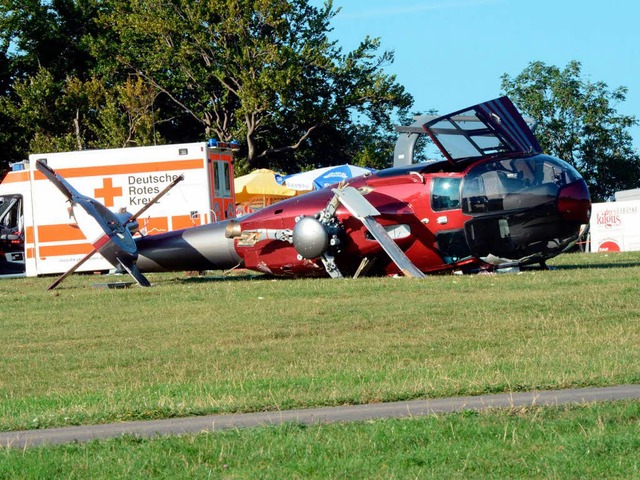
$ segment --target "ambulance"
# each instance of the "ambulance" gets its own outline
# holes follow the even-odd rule
[[[76,221],[73,209],[63,194],[36,169],[36,162],[43,161],[59,173],[82,194],[94,198],[114,212],[120,214],[135,214],[151,202],[151,206],[138,218],[139,231],[135,235],[151,235],[214,222],[235,217],[235,201],[233,175],[233,152],[237,147],[236,142],[222,143],[211,140],[209,142],[99,150],[92,150],[30,155],[28,160],[13,164],[0,185],[0,276],[34,276],[64,273],[93,249],[90,239],[85,238]],[[81,266],[78,271],[107,271],[113,268],[101,255],[95,255]],[[183,178],[156,203],[153,198],[182,174]]]

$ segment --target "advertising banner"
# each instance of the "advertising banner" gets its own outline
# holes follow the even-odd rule
[[[592,204],[592,212],[590,224],[591,252],[636,251],[640,250],[640,200],[633,200]]]

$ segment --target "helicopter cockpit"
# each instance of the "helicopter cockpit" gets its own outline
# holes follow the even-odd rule
[[[590,201],[586,185],[577,171],[564,161],[542,154],[540,144],[507,96],[424,123],[424,128],[450,164],[459,168],[468,168],[463,177],[460,193],[460,203],[462,212],[474,218],[465,222],[464,230],[467,243],[472,255],[482,259],[497,259],[495,264],[516,259],[519,263],[534,262],[558,254],[577,240],[579,228],[589,220]]]
[[[576,234],[581,224],[588,224],[589,196],[586,187],[577,171],[566,162],[544,155],[537,155],[532,157],[503,159],[479,164],[468,171],[463,182],[461,194],[463,212],[475,218],[464,223],[467,241],[473,255],[481,258],[489,256],[511,259],[525,258],[535,253],[542,257],[555,255],[577,240]],[[571,205],[574,215],[567,216],[565,205]]]

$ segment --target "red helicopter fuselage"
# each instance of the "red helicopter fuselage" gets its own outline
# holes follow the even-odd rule
[[[588,223],[590,207],[588,190],[585,182],[574,169],[564,162],[544,155],[535,155],[528,157],[503,158],[471,162],[463,168],[453,167],[445,161],[394,168],[354,179],[350,183],[381,213],[376,218],[419,271],[427,273],[456,270],[473,270],[487,266],[513,263],[522,264],[541,262],[560,253],[577,240],[582,226]],[[354,275],[364,258],[377,260],[370,272],[386,275],[399,274],[401,269],[382,251],[381,244],[369,234],[368,229],[341,204],[335,212],[340,228],[332,255],[339,270],[345,275]],[[247,268],[279,275],[325,275],[325,268],[320,260],[303,258],[294,245],[274,238],[263,238],[256,242],[236,240],[235,249]],[[237,221],[242,232],[256,232],[262,230],[285,231],[294,229],[298,219],[319,213],[330,201],[334,194],[331,187],[281,202]]]
[[[407,138],[412,139],[397,158],[412,160],[414,134],[428,134],[445,159],[424,163],[408,163],[350,180],[348,186],[335,185],[281,202],[240,219],[137,240],[140,270],[184,269],[186,263],[194,269],[229,268],[236,265],[276,275],[341,277],[364,274],[422,276],[426,273],[460,270],[469,271],[540,263],[571,248],[577,241],[589,221],[591,204],[586,183],[575,169],[564,161],[542,154],[539,143],[515,107],[506,96],[439,117],[417,117],[416,124],[406,130]]]

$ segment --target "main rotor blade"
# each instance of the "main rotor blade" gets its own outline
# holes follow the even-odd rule
[[[56,279],[48,288],[49,291],[55,288],[65,279],[79,268],[83,264],[93,256],[98,250],[94,248],[93,250],[75,264],[68,270]]]
[[[353,187],[346,186],[341,188],[331,189],[339,200],[352,215],[361,221],[374,238],[378,241],[384,250],[404,275],[411,278],[423,278],[426,276],[411,261],[407,256],[393,240],[382,226],[373,218],[381,213],[362,195]]]
[[[129,223],[134,221],[144,213],[148,209],[159,200],[163,196],[182,180],[184,180],[184,175],[180,175],[175,179],[160,192],[148,203],[141,209],[129,218],[126,223]]]

